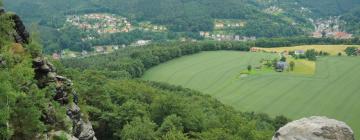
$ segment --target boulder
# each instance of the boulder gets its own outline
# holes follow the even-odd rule
[[[352,129],[347,125],[343,122],[342,122],[332,119],[325,117],[313,116],[315,117],[305,118],[291,122],[286,125],[282,127],[277,131],[272,139],[273,140],[354,140],[354,135]]]

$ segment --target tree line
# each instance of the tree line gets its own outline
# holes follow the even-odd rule
[[[76,68],[82,70],[89,69],[105,71],[111,76],[108,77],[118,77],[116,75],[121,78],[126,77],[141,77],[146,70],[152,67],[167,61],[186,55],[194,54],[203,51],[228,50],[249,51],[251,47],[283,47],[310,44],[360,44],[360,39],[356,38],[349,40],[339,40],[327,38],[315,38],[300,37],[296,38],[284,38],[264,39],[260,39],[256,41],[245,42],[229,41],[220,42],[214,41],[185,42],[178,42],[156,43],[140,47],[131,47],[125,48],[110,54],[89,57],[83,58],[65,59],[61,62],[67,67]],[[313,60],[316,60],[309,54],[316,54],[309,52],[306,58]],[[317,52],[318,55],[321,52]]]

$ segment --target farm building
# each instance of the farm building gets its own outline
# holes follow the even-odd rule
[[[104,52],[106,50],[101,46],[96,46],[95,49],[95,51],[99,53],[100,52]]]
[[[53,59],[56,60],[60,60],[61,57],[60,54],[56,53],[53,53],[52,56]]]
[[[305,54],[305,51],[303,50],[295,50],[294,53],[296,55],[301,55]]]
[[[278,72],[282,72],[288,68],[288,63],[286,62],[279,61],[278,63],[277,61],[276,70]]]

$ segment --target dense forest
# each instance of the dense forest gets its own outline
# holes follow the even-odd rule
[[[352,10],[348,13],[343,16],[342,18],[343,20],[347,21],[347,23],[346,30],[355,34],[360,34],[360,7],[358,8],[356,8]]]

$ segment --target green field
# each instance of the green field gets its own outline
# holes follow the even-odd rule
[[[360,132],[360,57],[333,56],[321,58],[316,62],[316,71],[314,75],[303,75],[287,73],[265,72],[259,74],[255,74],[240,78],[240,71],[246,70],[246,67],[250,64],[255,65],[259,63],[260,59],[276,57],[274,54],[227,51],[217,51],[215,52],[203,52],[199,54],[184,57],[162,64],[147,71],[143,78],[147,80],[159,81],[182,86],[200,91],[204,93],[209,94],[226,104],[230,105],[241,111],[251,111],[268,113],[272,116],[279,115],[284,115],[293,119],[315,115],[326,116],[343,121],[350,125],[354,130],[356,134]]]

